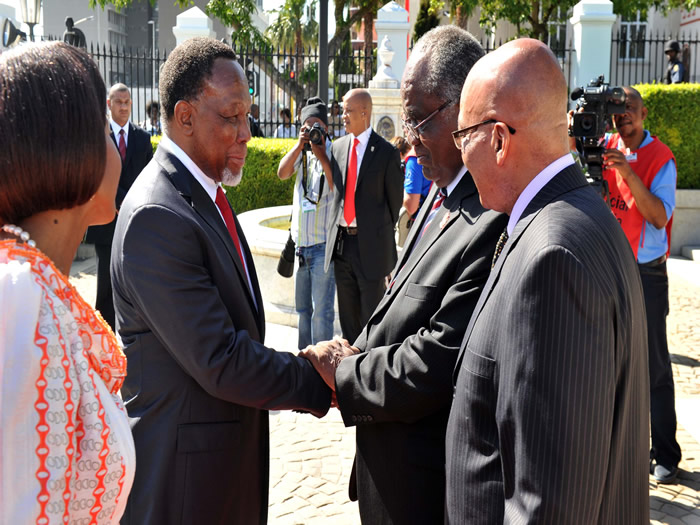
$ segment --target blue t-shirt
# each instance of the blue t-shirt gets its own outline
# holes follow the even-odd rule
[[[423,176],[423,170],[422,166],[418,164],[415,156],[411,156],[406,159],[405,166],[404,189],[407,194],[420,194],[420,205],[422,205],[430,190],[431,182]]]

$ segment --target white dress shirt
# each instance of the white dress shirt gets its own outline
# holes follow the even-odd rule
[[[120,130],[124,129],[124,139],[126,147],[128,147],[129,121],[123,127],[118,124],[110,118],[110,124],[111,128],[116,140],[117,146],[118,146],[120,138],[120,133],[119,135]]]

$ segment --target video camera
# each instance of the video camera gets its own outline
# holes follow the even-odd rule
[[[571,94],[571,100],[578,100],[577,108],[573,116],[573,122],[569,130],[569,135],[577,138],[577,147],[581,155],[581,160],[588,168],[588,175],[592,180],[591,185],[599,189],[604,198],[607,202],[608,192],[607,185],[602,177],[603,169],[603,155],[606,149],[600,145],[600,140],[605,134],[613,114],[621,114],[625,112],[626,95],[622,87],[610,87],[602,75],[592,80],[586,88],[581,87],[574,89]]]
[[[316,145],[320,145],[324,144],[326,133],[320,124],[317,122],[308,130],[310,142]],[[304,147],[304,151],[310,151],[311,147],[308,142]]]

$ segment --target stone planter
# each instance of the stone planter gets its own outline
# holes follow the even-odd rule
[[[676,192],[676,205],[672,229],[671,242],[671,255],[681,255],[684,246],[700,246],[700,189],[678,189]]]
[[[285,245],[288,237],[288,231],[284,229],[277,229],[271,226],[280,221],[289,219],[292,209],[291,205],[258,209],[242,213],[237,217],[243,229],[253,257],[263,299],[266,321],[273,323],[296,327],[298,319],[295,308],[294,293],[294,276],[287,278],[281,277],[277,272],[277,266],[281,252]],[[340,334],[340,330],[337,316],[337,298],[336,300],[334,333]]]

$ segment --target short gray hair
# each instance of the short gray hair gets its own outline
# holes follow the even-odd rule
[[[438,96],[446,100],[459,101],[463,85],[470,70],[477,61],[486,54],[480,43],[467,31],[457,26],[437,26],[422,36],[414,46],[413,53],[418,51],[428,56],[428,63],[425,74],[420,80],[420,85],[427,94]]]

